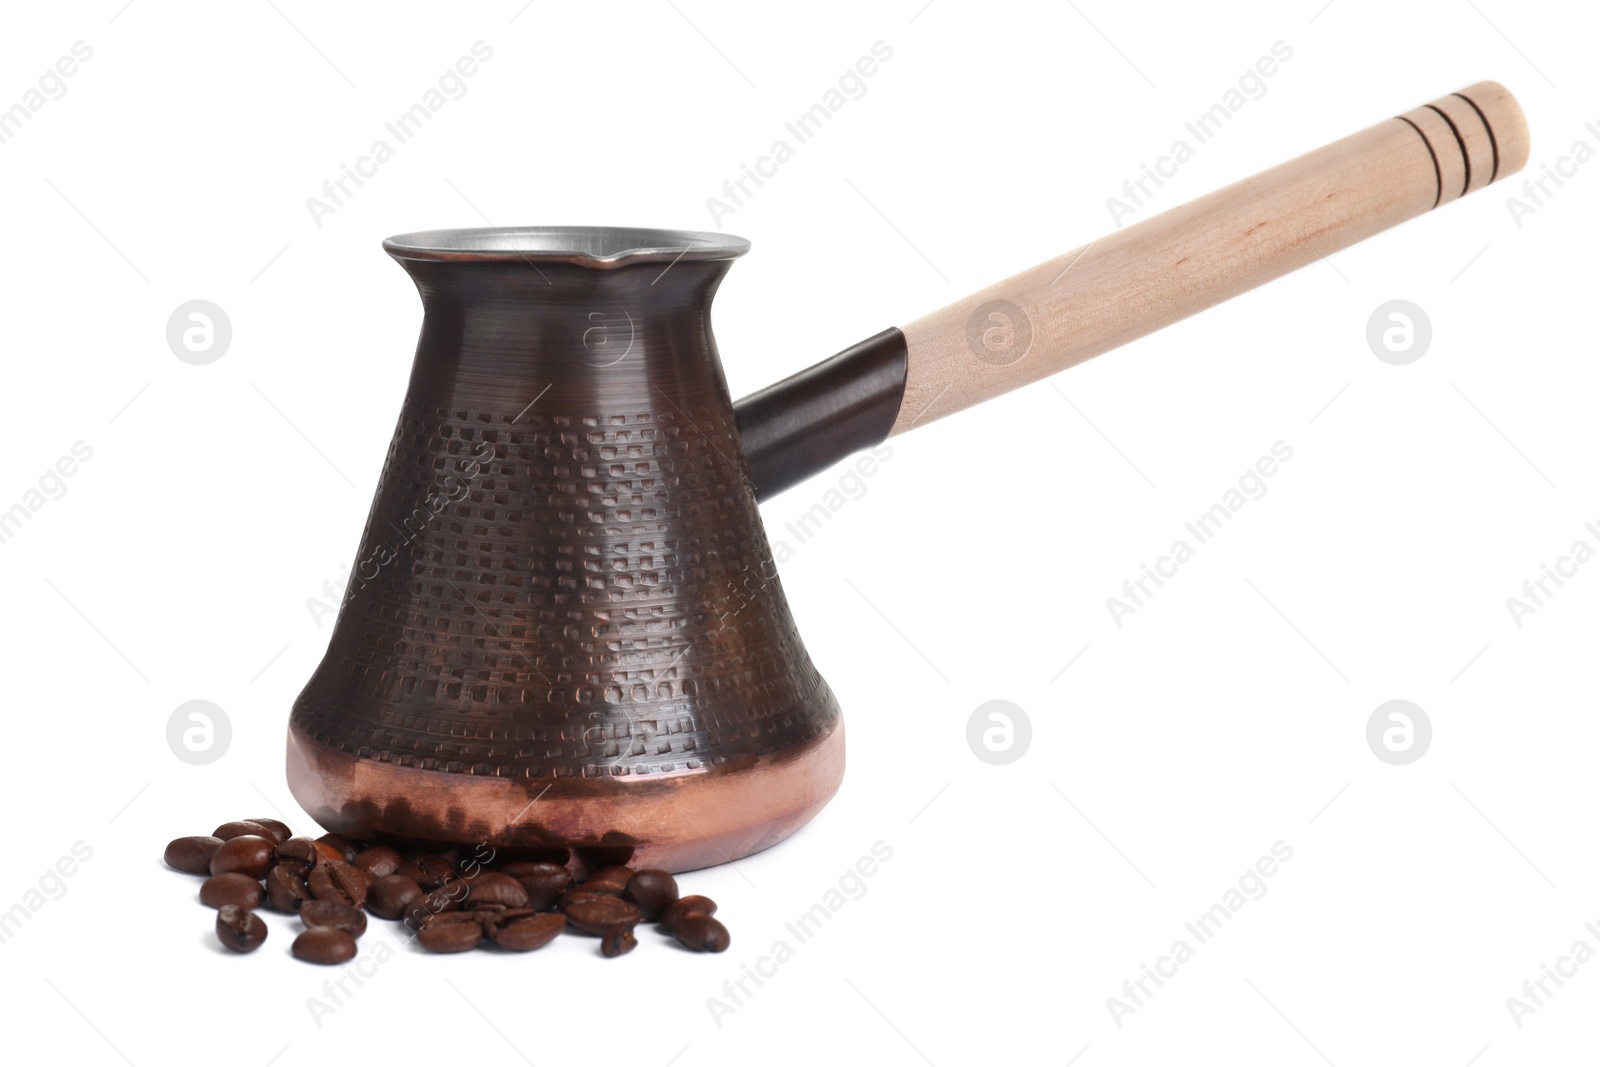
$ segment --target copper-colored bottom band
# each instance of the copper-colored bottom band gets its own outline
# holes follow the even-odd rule
[[[567,848],[598,863],[619,863],[681,872],[733,861],[776,844],[810,820],[836,792],[845,771],[843,718],[803,747],[742,765],[656,778],[625,776],[577,779],[518,779],[445,773],[359,758],[324,747],[289,727],[287,772],[291,794],[327,830],[362,838],[381,836],[439,845],[480,845],[526,849]]]

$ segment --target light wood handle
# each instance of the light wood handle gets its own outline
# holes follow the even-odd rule
[[[1522,110],[1506,88],[1487,80],[1120,231],[966,297],[903,328],[907,349],[905,388],[891,436],[1063,370],[1317,260],[1523,168],[1529,155],[1529,136]]]

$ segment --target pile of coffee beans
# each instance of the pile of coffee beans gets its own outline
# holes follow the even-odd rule
[[[206,877],[199,887],[199,902],[215,910],[218,942],[236,953],[251,953],[265,942],[269,929],[255,911],[263,902],[278,911],[298,916],[304,928],[289,949],[296,958],[317,964],[342,964],[354,958],[369,915],[401,923],[425,950],[450,954],[489,945],[515,953],[539,949],[567,930],[598,938],[603,956],[618,957],[636,948],[635,927],[649,921],[692,951],[721,952],[730,946],[729,932],[714,916],[718,905],[707,896],[680,896],[676,880],[667,871],[610,865],[591,870],[578,882],[567,864],[544,860],[499,860],[493,847],[430,853],[407,852],[383,842],[361,842],[339,834],[297,838],[282,821],[260,818],[224,823],[210,835],[178,838],[167,844],[163,860],[174,869]]]

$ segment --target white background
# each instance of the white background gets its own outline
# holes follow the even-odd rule
[[[1600,563],[1587,566],[1518,629],[1505,603],[1598,520],[1593,245],[1600,163],[1586,164],[1518,227],[1506,199],[1581,139],[1600,149],[1594,14],[1575,5],[1347,0],[1233,4],[735,3],[226,4],[108,1],[11,7],[0,43],[0,106],[10,106],[79,39],[94,55],[0,152],[7,352],[0,510],[16,503],[80,439],[95,454],[0,552],[8,676],[3,911],[81,840],[94,853],[0,950],[8,1046],[83,1063],[276,1062],[607,1057],[637,1064],[1019,1062],[1562,1063],[1592,1056],[1600,963],[1586,965],[1518,1028],[1505,1002],[1600,924],[1593,664]],[[1112,229],[1106,203],[1280,39],[1294,55],[1138,216],[1151,214],[1485,77],[1503,81],[1526,107],[1535,145],[1526,173],[1073,371],[893,441],[893,457],[782,570],[794,614],[849,720],[850,772],[834,803],[787,844],[683,883],[720,899],[735,945],[721,957],[670,952],[652,936],[620,962],[571,937],[534,956],[394,954],[319,1026],[307,1004],[331,973],[292,961],[283,917],[254,957],[224,956],[189,879],[159,864],[167,838],[278,810],[307,830],[282,781],[285,717],[327,642],[305,605],[349,565],[403,393],[420,314],[413,286],[378,248],[384,235],[428,227],[561,222],[713,228],[706,202],[882,39],[893,59],[723,227],[755,242],[718,294],[714,323],[735,396]],[[1280,439],[1295,455],[1241,513],[1120,630],[1105,603]],[[319,228],[305,204],[480,39],[494,55],[416,138]],[[1119,1028],[1106,1006],[1280,839],[1294,854],[1222,931]],[[707,1006],[880,839],[894,855],[824,930],[718,1026]],[[232,749],[209,767],[180,763],[164,740],[168,715],[189,699],[216,701],[233,721]],[[1369,714],[1395,697],[1416,701],[1433,721],[1432,748],[1409,767],[1383,764],[1364,741]],[[966,747],[967,717],[989,699],[1014,700],[1032,718],[1032,747],[1008,767],[983,764]],[[1431,316],[1432,347],[1404,368],[1376,360],[1363,336],[1373,308],[1402,297]],[[211,366],[180,363],[164,341],[168,314],[197,297],[227,310],[234,341]],[[825,496],[841,468],[763,506],[771,536]]]

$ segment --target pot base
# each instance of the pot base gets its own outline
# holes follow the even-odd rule
[[[520,779],[429,771],[348,755],[312,741],[291,724],[288,739],[288,785],[296,800],[327,830],[366,840],[378,836],[434,847],[488,845],[499,849],[533,853],[569,851],[585,866],[620,864],[682,872],[734,861],[778,843],[809,821],[837,791],[844,774],[844,726],[837,713],[831,726],[802,745],[779,754],[677,775]]]

